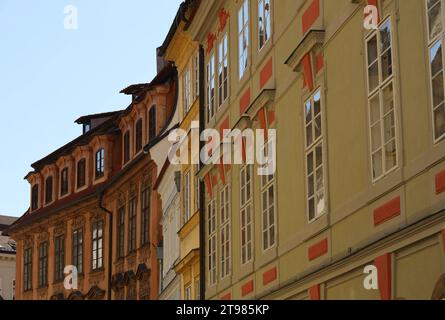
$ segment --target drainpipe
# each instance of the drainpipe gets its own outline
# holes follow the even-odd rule
[[[205,300],[206,281],[205,244],[206,246],[205,221],[205,189],[204,182],[199,181],[200,185],[199,218],[199,232],[200,254],[200,300]],[[205,94],[204,79],[204,49],[201,44],[199,47],[199,94],[200,92],[199,101],[199,125],[200,135],[205,128],[205,114],[204,109],[205,102],[204,98]],[[200,146],[199,150],[202,150],[204,146],[204,142],[200,141]],[[200,166],[199,170],[202,168],[202,164],[199,160]]]
[[[109,232],[108,230],[109,237],[109,241],[108,246],[109,250],[108,255],[108,283],[107,296],[107,300],[111,300],[111,287],[112,271],[112,267],[113,259],[112,255],[113,247],[112,249],[113,237],[112,231],[113,229],[113,212],[112,212],[103,206],[103,201],[102,203],[104,193],[100,190],[99,199],[99,208],[108,214],[109,220]]]

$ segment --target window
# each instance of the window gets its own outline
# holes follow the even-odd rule
[[[230,220],[231,222],[230,200],[229,187],[227,184],[220,193],[220,269],[221,280],[230,275],[231,261],[231,255],[230,251],[231,241],[231,233],[230,229],[231,227]]]
[[[125,224],[125,206],[123,206],[118,209],[117,234],[117,258],[119,259],[124,258],[125,254],[124,244]]]
[[[103,148],[102,148],[97,151],[96,156],[95,175],[96,179],[98,179],[104,177],[104,172],[105,174],[104,167],[104,160],[105,152]]]
[[[92,270],[95,271],[103,268],[103,220],[100,220],[94,223],[93,222],[92,241]]]
[[[142,138],[143,130],[143,126],[142,119],[139,119],[136,123],[135,129],[136,139],[136,153],[140,151],[142,148],[142,144],[143,136]]]
[[[124,143],[123,149],[124,153],[124,163],[127,163],[130,159],[130,132],[128,131],[126,131],[124,135],[123,143]]]
[[[184,116],[189,112],[191,105],[191,73],[189,68],[188,68],[184,71],[183,80],[183,96],[184,112]]]
[[[60,190],[61,196],[62,196],[66,195],[69,191],[69,179],[68,172],[69,174],[68,168],[64,168],[61,172],[61,183]]]
[[[155,139],[157,130],[156,129],[156,106],[152,106],[152,107],[149,112],[149,140]]]
[[[199,97],[200,93],[199,92],[200,88],[199,87],[199,80],[200,82],[199,75],[199,68],[200,70],[199,61],[199,51],[198,51],[194,58],[193,68],[194,72],[194,91],[195,99]]]
[[[38,285],[39,287],[43,287],[48,285],[48,242],[45,242],[39,245],[39,255],[38,274]]]
[[[190,220],[191,216],[191,196],[190,192],[191,184],[191,172],[189,171],[184,174],[183,191],[183,214],[184,224],[185,224]]]
[[[443,37],[442,4],[441,0],[427,0],[427,7],[428,31],[428,38],[429,58],[433,109],[433,121],[434,139],[436,142],[445,137],[445,103],[444,82],[443,59]]]
[[[271,34],[271,17],[270,13],[271,11],[270,0],[258,0],[258,26],[259,46],[259,50],[261,50],[270,38]]]
[[[215,56],[216,55],[212,54],[207,65],[207,119],[208,123],[214,116],[216,111],[215,108]]]
[[[275,199],[275,184],[274,186],[275,178],[274,174],[267,176],[261,176],[261,187],[262,221],[262,228],[263,250],[265,251],[271,248],[275,245],[276,239],[276,234]]]
[[[72,246],[72,264],[77,268],[77,272],[80,274],[84,273],[83,272],[83,229],[81,228],[73,231]]]
[[[39,187],[37,184],[32,187],[31,196],[31,207],[32,211],[37,210],[39,205]]]
[[[48,204],[52,202],[53,200],[53,177],[51,176],[47,178],[45,182],[45,204]]]
[[[55,282],[62,281],[64,277],[65,257],[64,253],[65,249],[65,247],[64,236],[59,236],[55,238],[55,259],[54,278]]]
[[[141,198],[142,203],[141,204],[142,211],[141,220],[141,244],[144,245],[149,244],[150,240],[149,236],[150,220],[150,198],[151,192],[149,188],[147,188],[142,191]]]
[[[78,162],[77,167],[77,188],[79,189],[85,186],[86,184],[86,159],[82,159]]]
[[[24,250],[24,277],[23,279],[24,291],[28,291],[32,290],[32,248],[28,248]]]
[[[219,89],[218,94],[219,107],[221,107],[228,97],[228,37],[227,32],[222,38],[218,46],[218,85]]]
[[[249,21],[248,4],[248,0],[244,0],[243,4],[238,12],[238,24],[239,46],[239,78],[242,78],[247,68],[248,64],[248,57],[249,35]]]
[[[241,214],[241,263],[245,264],[251,261],[253,257],[253,216],[252,193],[252,168],[250,165],[246,165],[241,169],[240,176],[241,204],[240,202]]]
[[[373,32],[367,41],[368,98],[369,110],[371,159],[372,169],[372,179],[375,181],[387,174],[397,166],[396,120],[395,115],[394,88],[392,55],[391,24],[389,19],[381,24],[377,31]]]
[[[325,213],[326,209],[325,194],[324,171],[323,148],[322,108],[321,93],[319,88],[305,104],[305,130],[306,146],[305,150],[306,158],[307,207],[308,209],[308,218],[311,223],[313,221]]]
[[[216,212],[216,200],[212,199],[208,205],[208,258],[209,286],[212,286],[216,284],[217,276],[217,236],[216,219],[217,221]]]
[[[130,253],[136,250],[136,198],[132,198],[129,202],[129,228],[128,245],[128,249]]]
[[[83,125],[83,134],[85,134],[91,130],[91,125],[90,123],[86,123],[84,124]]]
[[[184,292],[184,297],[185,301],[189,301],[192,300],[192,286],[193,285],[189,284],[187,285],[186,286]]]

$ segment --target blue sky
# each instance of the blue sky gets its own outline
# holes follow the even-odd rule
[[[56,0],[0,0],[0,105],[1,115],[0,135],[1,139],[0,174],[0,214],[19,216],[29,208],[29,185],[23,178],[31,169],[29,165],[81,134],[81,127],[73,123],[80,115],[117,110],[127,107],[130,102],[129,98],[118,93],[129,84],[149,81],[155,76],[156,68],[155,48],[161,45],[169,29],[181,0],[158,1],[152,0]],[[64,29],[64,7],[73,4],[78,10],[78,30],[68,30]]]

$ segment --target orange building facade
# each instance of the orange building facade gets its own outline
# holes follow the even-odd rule
[[[133,85],[123,90],[124,94],[131,95],[132,103],[124,110],[103,114],[85,116],[75,121],[83,126],[83,134],[56,151],[32,165],[34,170],[26,176],[31,188],[30,208],[8,231],[17,242],[16,300],[79,299],[101,300],[106,299],[148,300],[157,298],[159,265],[157,249],[162,239],[159,229],[159,211],[161,206],[159,196],[151,190],[158,173],[158,164],[152,155],[152,149],[167,149],[166,137],[171,129],[170,124],[176,107],[177,91],[177,72],[172,65],[163,63],[158,74],[150,83]],[[72,274],[72,267],[76,267],[78,277],[76,286],[74,281],[63,282]]]

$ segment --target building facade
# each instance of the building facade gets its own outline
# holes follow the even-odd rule
[[[201,284],[200,279],[200,213],[199,209],[200,205],[199,188],[200,182],[197,176],[199,169],[198,155],[191,154],[192,129],[199,131],[200,109],[200,58],[198,44],[192,40],[186,30],[191,21],[199,5],[198,1],[185,1],[180,7],[177,16],[169,33],[160,50],[166,60],[174,62],[178,70],[179,92],[178,106],[179,128],[182,133],[179,149],[187,149],[187,155],[177,153],[182,158],[181,164],[177,165],[180,178],[180,211],[178,235],[180,240],[180,256],[175,266],[175,271],[180,275],[181,287],[181,300],[195,300],[200,299]]]
[[[169,146],[166,138],[172,128],[170,124],[176,109],[177,89],[177,70],[170,64],[165,63],[152,81],[147,84],[132,85],[121,92],[132,97],[132,102],[125,110],[103,114],[85,116],[75,121],[83,126],[83,132],[81,136],[32,165],[33,169],[26,177],[30,184],[30,210],[7,230],[17,242],[16,298],[22,300],[70,299],[77,300],[82,299],[99,300],[103,299],[130,300],[156,299],[158,295],[159,279],[159,262],[157,249],[162,240],[159,224],[161,212],[159,195],[152,190],[162,163],[156,154],[165,154]],[[73,266],[78,276],[77,286],[67,286],[64,279],[73,272]]]
[[[445,249],[445,161],[445,127],[442,44],[444,15],[442,1],[394,0],[375,1],[327,0],[240,0],[236,1],[202,1],[187,30],[193,40],[198,42],[204,51],[204,128],[219,129],[223,138],[224,129],[261,129],[259,136],[272,143],[259,144],[259,150],[268,153],[276,147],[277,170],[272,175],[259,175],[262,163],[244,161],[245,165],[227,165],[217,160],[205,165],[199,175],[206,185],[203,218],[205,245],[201,250],[205,265],[205,299],[436,299],[444,297]],[[378,11],[378,26],[370,31],[364,28],[364,8],[372,4]],[[378,289],[367,289],[364,283],[368,266],[378,274]],[[210,154],[217,155],[218,146],[214,146]]]
[[[7,228],[13,223],[15,222],[17,218],[5,216],[0,215],[0,300],[15,300],[16,259],[16,242],[4,233]]]
[[[16,299],[216,299],[302,299],[321,300],[350,299],[445,299],[445,100],[443,48],[445,14],[443,0],[208,0],[183,1],[163,45],[158,49],[159,73],[149,84],[132,85],[122,91],[133,99],[126,110],[79,118],[85,134],[33,165],[34,171],[26,176],[31,186],[30,210],[7,230],[17,242]],[[200,164],[190,151],[182,164],[169,163],[169,134],[179,127],[177,145],[189,151],[197,122],[201,134],[206,129],[216,129],[217,134],[208,138],[204,152],[210,159]],[[64,265],[76,265],[80,283],[74,291],[63,287]],[[237,149],[237,161],[222,161]],[[368,30],[363,23],[369,18],[377,24]]]

